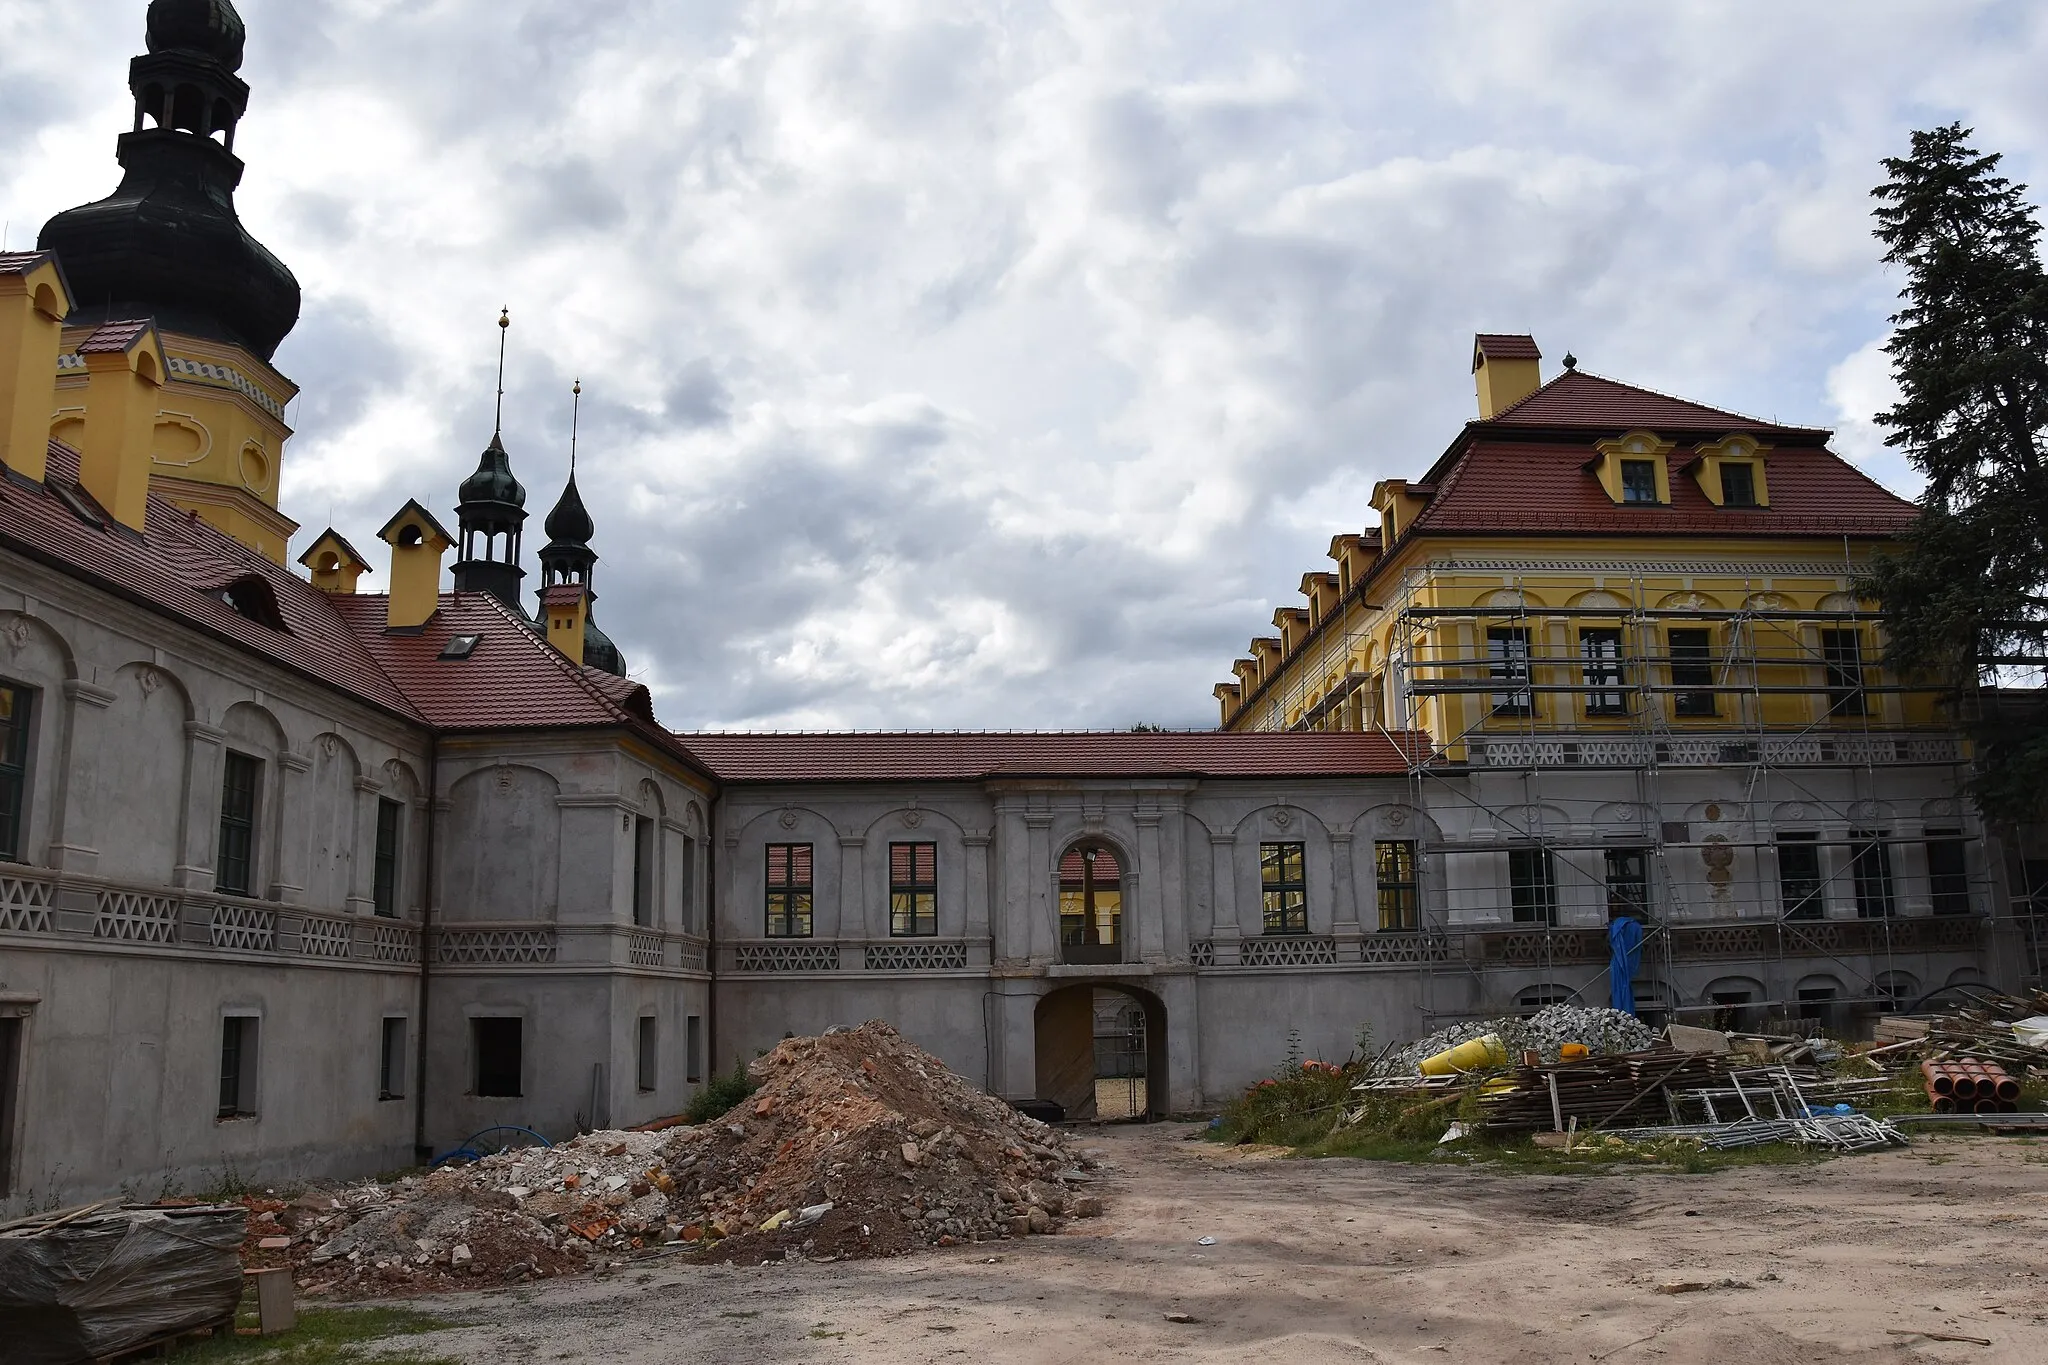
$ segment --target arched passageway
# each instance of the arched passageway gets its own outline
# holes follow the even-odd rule
[[[1039,998],[1034,1023],[1037,1098],[1059,1104],[1069,1120],[1163,1117],[1167,1110],[1167,1018],[1164,1003],[1148,990],[1113,982],[1067,985]]]

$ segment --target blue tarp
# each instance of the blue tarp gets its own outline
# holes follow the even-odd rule
[[[1610,968],[1610,1007],[1634,1015],[1636,1006],[1632,983],[1641,959],[1643,932],[1640,922],[1631,917],[1621,916],[1610,921],[1609,936],[1611,953]]]

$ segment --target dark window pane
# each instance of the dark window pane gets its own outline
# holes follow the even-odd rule
[[[890,844],[891,933],[896,937],[937,934],[936,897],[936,844],[928,842]]]
[[[1779,834],[1777,847],[1782,910],[1784,918],[1805,920],[1822,918],[1824,909],[1820,853],[1815,833],[1788,833]]]
[[[1616,628],[1585,628],[1580,631],[1583,685],[1589,689],[1585,694],[1585,709],[1588,716],[1627,715],[1627,697],[1623,689],[1626,684],[1621,659],[1622,632]]]
[[[1867,712],[1859,632],[1852,629],[1828,629],[1819,632],[1829,699],[1829,714],[1862,716]]]
[[[1710,687],[1714,684],[1711,634],[1709,630],[1688,628],[1667,630],[1671,683],[1674,688]],[[1674,711],[1677,716],[1712,716],[1716,714],[1716,697],[1712,691],[1682,692],[1675,693]]]
[[[26,776],[33,694],[29,689],[0,684],[0,861],[20,861],[22,854],[21,843],[28,794]]]
[[[1756,505],[1756,498],[1753,466],[1746,463],[1724,463],[1720,466],[1723,498],[1723,505],[1733,507],[1752,507]]]
[[[237,1016],[223,1019],[220,1079],[217,1114],[221,1118],[231,1118],[253,1113],[255,1091],[256,1043],[258,1021],[252,1017]]]
[[[633,921],[635,925],[645,927],[654,924],[655,852],[655,822],[649,817],[635,817],[634,827],[633,880]]]
[[[1893,881],[1887,831],[1858,830],[1850,832],[1853,883],[1859,916],[1865,918],[1883,918],[1894,914]]]
[[[1488,629],[1489,676],[1504,687],[1492,693],[1492,708],[1495,715],[1524,716],[1532,713],[1532,694],[1527,685],[1529,681],[1529,632],[1523,627],[1496,627]]]
[[[1648,863],[1646,851],[1639,849],[1610,849],[1605,851],[1605,872],[1607,892],[1607,906],[1610,919],[1621,917],[1644,918],[1648,910]]]
[[[216,889],[225,893],[246,896],[251,894],[255,848],[254,838],[261,761],[251,756],[230,752],[225,755],[216,878]]]
[[[1646,503],[1653,504],[1658,502],[1655,464],[1647,460],[1622,460],[1621,465],[1623,499],[1624,503]]]
[[[401,802],[380,798],[378,805],[373,884],[373,902],[376,915],[389,917],[396,915],[396,898],[398,845],[403,809]]]
[[[1264,930],[1268,933],[1299,933],[1307,931],[1305,883],[1305,845],[1298,842],[1262,843],[1260,847]]]
[[[472,1019],[472,1039],[475,1069],[473,1093],[481,1097],[519,1097],[522,1093],[522,1020],[515,1017],[480,1017]]]
[[[1551,855],[1547,849],[1514,849],[1509,851],[1509,870],[1511,909],[1514,921],[1554,925],[1556,921],[1556,898]]]
[[[1958,830],[1928,830],[1930,837],[1926,845],[1926,852],[1933,909],[1936,914],[1968,914],[1971,909],[1965,845]]]
[[[404,1018],[387,1018],[382,1021],[380,1045],[379,1099],[399,1098],[403,1095],[405,1022]]]
[[[1413,931],[1419,927],[1419,902],[1414,841],[1378,841],[1373,845],[1380,929]]]
[[[812,933],[812,846],[808,844],[769,844],[766,849],[766,935],[770,937],[809,937]]]

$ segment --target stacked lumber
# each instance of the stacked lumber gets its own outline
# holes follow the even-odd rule
[[[1658,1049],[1516,1068],[1506,1074],[1509,1085],[1483,1093],[1480,1102],[1487,1126],[1508,1129],[1550,1128],[1568,1125],[1575,1117],[1582,1131],[1668,1122],[1670,1111],[1666,1091],[1702,1088],[1720,1081],[1727,1073],[1726,1055]]]

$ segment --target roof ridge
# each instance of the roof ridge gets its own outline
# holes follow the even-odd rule
[[[1572,368],[1564,371],[1522,398],[1473,425],[1484,425],[1502,420],[1573,376],[1609,385],[1637,394],[1658,399],[1773,430],[1832,433],[1832,428],[1788,424],[1641,385],[1584,369]]]

